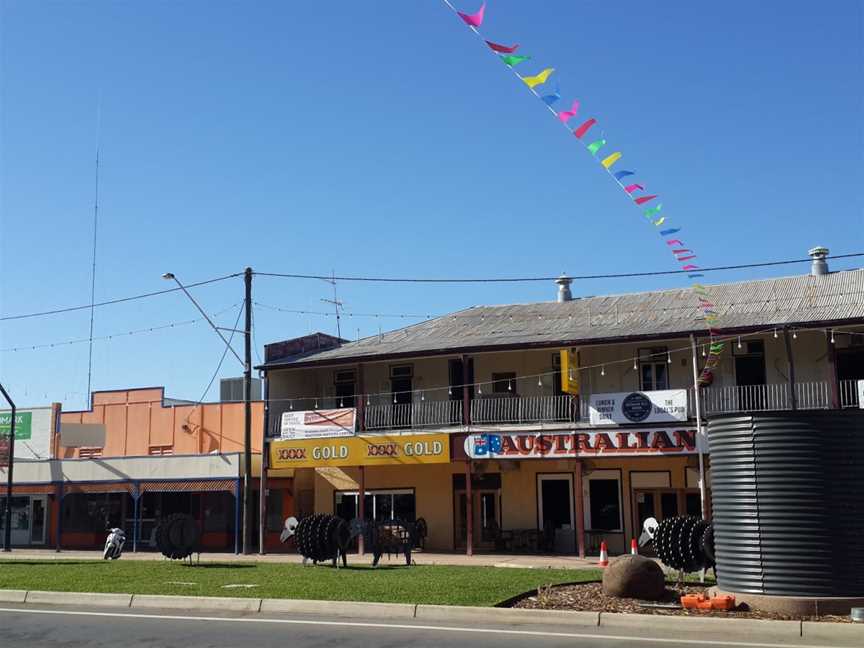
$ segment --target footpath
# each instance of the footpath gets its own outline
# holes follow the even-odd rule
[[[598,557],[589,557],[582,559],[576,557],[552,555],[488,554],[483,553],[467,556],[463,553],[434,553],[421,551],[412,553],[412,559],[419,565],[479,566],[525,568],[582,569],[597,569]],[[102,560],[102,551],[80,551],[74,550],[57,552],[49,549],[29,549],[16,549],[9,553],[0,553],[0,560]],[[302,563],[302,556],[295,553],[254,554],[246,555],[230,553],[218,553],[204,552],[199,558],[202,563],[250,562],[263,563]],[[162,561],[166,559],[157,551],[136,552],[124,551],[121,560],[154,561]],[[372,556],[369,552],[362,556],[353,553],[348,556],[349,564],[372,565]],[[394,554],[388,557],[385,553],[379,564],[404,565],[404,556]],[[197,553],[193,558],[198,559]]]

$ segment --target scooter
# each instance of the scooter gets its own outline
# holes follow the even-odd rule
[[[103,554],[103,559],[108,560],[109,558],[113,560],[120,558],[126,540],[126,536],[124,530],[119,528],[111,528],[107,537]]]

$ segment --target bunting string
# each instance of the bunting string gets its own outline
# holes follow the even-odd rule
[[[519,64],[533,59],[528,54],[513,55],[520,45],[507,46],[485,38],[480,32],[485,16],[486,2],[482,3],[478,10],[473,13],[459,12],[449,0],[443,0],[444,4],[481,40],[486,50],[503,62],[515,77],[519,79],[569,133],[581,142],[589,142],[584,146],[630,201],[640,208],[645,219],[654,226],[689,279],[697,280],[704,276],[700,265],[691,262],[699,258],[693,250],[686,247],[681,238],[682,227],[670,223],[667,214],[660,215],[664,205],[657,201],[659,194],[647,193],[646,183],[629,181],[625,185],[624,178],[637,175],[635,171],[613,169],[623,157],[623,152],[613,149],[612,153],[601,152],[608,143],[602,129],[600,137],[583,139],[599,121],[594,117],[589,117],[571,130],[570,121],[576,116],[580,106],[580,99],[573,100],[570,110],[558,111],[552,106],[561,99],[560,87],[556,84],[555,92],[541,95],[537,89],[546,84],[555,71],[555,67],[545,67],[535,74],[522,75],[514,68]],[[719,319],[707,288],[697,281],[693,281],[692,288],[704,316],[711,340],[709,352],[699,378],[701,384],[710,384],[724,347],[723,340],[717,340]]]

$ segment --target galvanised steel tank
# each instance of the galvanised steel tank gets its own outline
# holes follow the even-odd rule
[[[718,585],[725,591],[770,595],[820,597],[864,597],[864,410],[810,410],[806,411],[777,411],[715,416],[708,421],[708,429]]]

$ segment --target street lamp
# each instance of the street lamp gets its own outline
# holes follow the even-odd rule
[[[251,334],[252,277],[253,272],[250,266],[244,270],[245,295],[244,306],[245,322],[244,331],[239,331],[218,327],[173,273],[167,272],[162,275],[163,279],[176,282],[179,287],[203,316],[211,327],[219,336],[231,352],[244,367],[243,386],[244,416],[244,484],[242,525],[243,529],[243,554],[251,554],[252,532],[252,508],[254,504],[250,482],[252,470],[251,439]],[[228,330],[235,332],[242,332],[244,336],[245,359],[241,359],[221,331]]]

